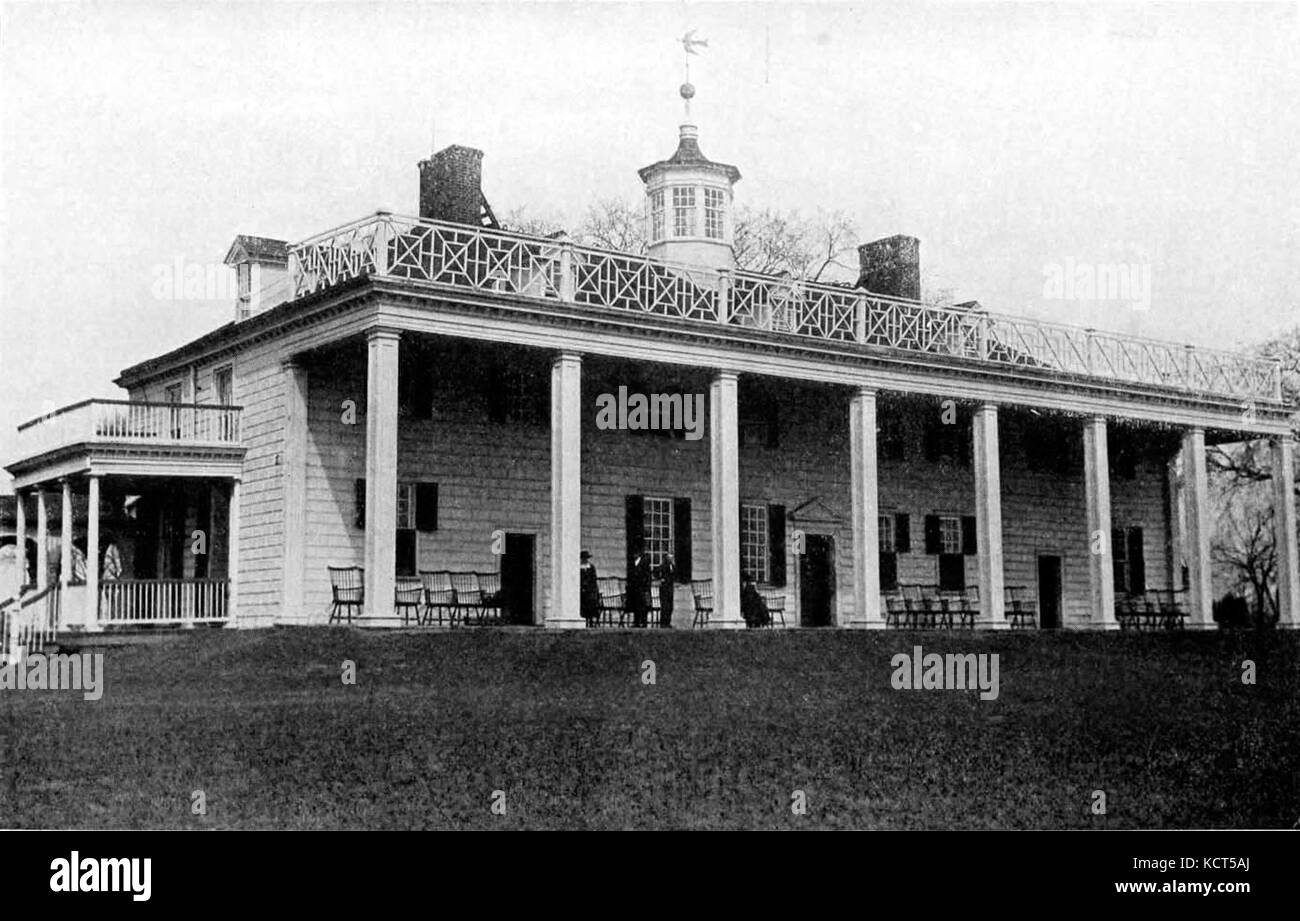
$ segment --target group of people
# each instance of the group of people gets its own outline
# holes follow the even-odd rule
[[[626,589],[626,608],[632,615],[632,627],[647,628],[652,604],[652,585],[659,584],[659,627],[671,630],[674,605],[674,588],[676,580],[675,562],[671,554],[666,554],[659,565],[652,567],[646,553],[637,553],[629,568]],[[597,571],[592,561],[590,552],[583,550],[581,554],[580,596],[581,614],[589,627],[597,626],[600,617],[601,601]]]
[[[632,613],[632,627],[643,628],[648,626],[652,585],[657,582],[659,586],[659,627],[671,630],[674,606],[675,562],[671,554],[666,554],[659,565],[652,567],[646,553],[637,553],[629,569],[626,588],[626,609]],[[602,604],[597,571],[590,552],[583,550],[581,554],[580,585],[581,614],[589,627],[598,626]],[[746,573],[742,576],[741,595],[741,612],[747,627],[761,627],[771,623],[771,616],[766,603],[750,575]]]

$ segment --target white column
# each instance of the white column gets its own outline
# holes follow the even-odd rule
[[[238,599],[240,587],[239,576],[240,530],[240,496],[241,480],[235,479],[230,482],[227,518],[228,532],[228,553],[227,576],[229,588],[227,617],[230,625],[238,625]]]
[[[29,576],[25,544],[27,525],[23,490],[15,490],[16,520],[16,545],[18,553],[17,560],[19,568],[19,591],[27,585]]]
[[[395,547],[398,437],[398,382],[399,332],[381,328],[371,330],[368,335],[368,367],[365,536],[365,614],[372,616],[391,616],[394,611],[396,555]]]
[[[71,480],[65,477],[60,480],[62,490],[61,497],[60,567],[60,584],[62,589],[66,590],[72,580],[73,554],[73,513]]]
[[[99,580],[100,576],[99,557],[100,527],[99,515],[101,480],[99,475],[91,474],[88,479],[87,543],[86,558],[86,603],[85,628],[89,631],[99,630],[98,616],[99,612]]]
[[[37,571],[35,575],[35,584],[38,590],[47,587],[49,566],[48,555],[48,504],[45,490],[41,485],[36,488],[37,510]]]
[[[710,384],[712,559],[712,573],[714,604],[711,625],[732,629],[743,625],[740,607],[740,560],[738,414],[738,376],[736,372],[718,371]]]
[[[1214,628],[1212,613],[1212,576],[1210,555],[1212,522],[1212,512],[1209,503],[1204,429],[1194,426],[1185,432],[1183,439],[1185,495],[1187,518],[1187,552],[1189,572],[1189,627],[1207,629]]]
[[[1289,437],[1279,437],[1272,441],[1272,459],[1275,505],[1275,518],[1278,572],[1279,627],[1300,628],[1300,552],[1297,547],[1297,515],[1295,497],[1294,459],[1294,440]]]
[[[1091,624],[1098,629],[1118,629],[1115,613],[1111,511],[1109,479],[1108,424],[1104,416],[1095,416],[1084,422],[1084,444],[1085,498],[1089,563],[1089,607]]]
[[[998,426],[997,405],[986,403],[976,409],[973,420],[973,443],[976,507],[977,547],[980,627],[1002,629],[1007,626],[1004,613],[1004,586]]]
[[[580,355],[565,353],[556,357],[552,363],[551,396],[551,570],[549,609],[545,615],[547,625],[553,627],[582,627],[580,592],[581,513],[581,381],[582,361]]]
[[[868,388],[859,388],[850,401],[851,477],[853,546],[854,607],[844,626],[883,628],[884,624],[880,608],[878,508],[877,421],[876,392]]]
[[[280,621],[301,622],[304,618],[303,598],[304,594],[305,550],[307,534],[306,497],[306,452],[308,433],[308,372],[293,360],[284,362],[282,372],[286,411],[285,437],[281,471],[284,507],[284,548]]]

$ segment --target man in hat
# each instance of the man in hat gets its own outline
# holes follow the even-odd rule
[[[657,568],[656,574],[659,581],[660,615],[660,627],[664,629],[671,629],[674,606],[674,591],[676,576],[675,562],[672,554],[665,554],[661,563]]]
[[[589,551],[583,550],[580,555],[580,603],[581,615],[586,621],[588,627],[596,627],[599,619],[601,604],[597,571],[591,560],[591,555]]]

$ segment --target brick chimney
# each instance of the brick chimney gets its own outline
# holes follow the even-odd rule
[[[420,184],[419,199],[419,217],[428,219],[460,223],[478,226],[482,225],[482,208],[484,201],[481,184],[481,169],[483,151],[458,145],[451,145],[433,154],[431,159],[419,161]]]
[[[906,235],[896,235],[859,246],[860,273],[857,286],[875,293],[916,300],[921,297],[919,254],[919,239]]]

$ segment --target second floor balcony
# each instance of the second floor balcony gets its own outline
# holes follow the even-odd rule
[[[290,248],[289,269],[293,298],[302,297],[363,276],[406,280],[469,290],[497,292],[617,311],[654,315],[703,324],[726,324],[770,333],[857,344],[885,351],[1173,390],[1184,394],[1239,401],[1244,405],[1282,406],[1280,363],[1241,354],[960,307],[945,307],[875,294],[861,289],[741,271],[719,271],[660,261],[642,255],[597,249],[562,240],[380,213],[308,239]]]
[[[225,467],[242,459],[243,449],[240,428],[241,410],[239,406],[166,403],[94,399],[73,404],[19,425],[13,461],[8,466],[19,485],[82,472],[119,472],[142,476],[188,475],[211,466]]]

